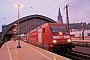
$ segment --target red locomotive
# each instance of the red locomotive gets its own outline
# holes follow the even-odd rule
[[[31,31],[27,34],[27,41],[32,44],[36,45],[47,50],[51,51],[55,50],[56,51],[61,51],[72,50],[71,44],[72,46],[72,41],[70,37],[70,31],[69,33],[66,27],[66,24],[56,23],[45,23],[45,24],[38,27]]]

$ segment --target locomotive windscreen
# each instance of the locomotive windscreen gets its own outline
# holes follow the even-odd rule
[[[51,31],[54,32],[67,32],[66,26],[51,26]]]

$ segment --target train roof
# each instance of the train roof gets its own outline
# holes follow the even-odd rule
[[[41,26],[46,25],[62,25],[62,26],[67,24],[63,23],[46,23]]]
[[[67,24],[63,23],[46,23],[42,25],[41,25],[33,30],[29,32],[32,32],[36,30],[37,29],[39,29],[47,25],[57,25],[55,26],[59,25],[64,26]]]

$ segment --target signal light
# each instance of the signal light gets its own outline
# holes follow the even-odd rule
[[[54,40],[53,39],[53,43],[56,43],[58,41]]]
[[[61,35],[64,33],[60,32],[58,33]]]
[[[70,39],[67,40],[68,42],[72,42],[72,40]]]

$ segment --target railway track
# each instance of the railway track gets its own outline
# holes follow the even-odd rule
[[[59,54],[65,57],[69,58],[73,60],[90,60],[90,54],[87,54],[79,52],[73,51],[74,52],[69,51],[67,53],[63,53]]]
[[[55,53],[59,55],[60,55],[73,60],[90,60],[90,54],[87,54],[75,51],[70,51],[66,52],[66,51],[63,53],[56,51],[52,52]]]

